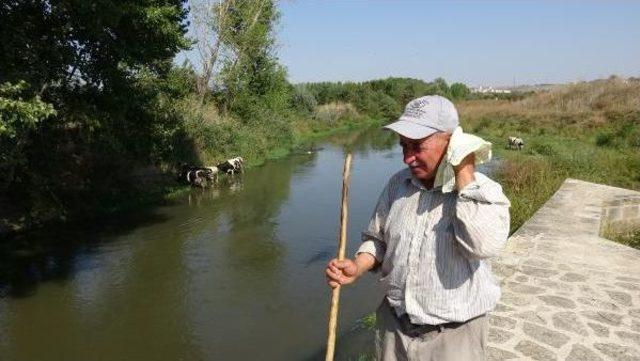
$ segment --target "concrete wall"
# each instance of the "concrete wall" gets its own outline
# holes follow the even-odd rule
[[[620,196],[613,200],[606,201],[603,203],[600,228],[600,235],[605,236],[611,232],[623,232],[632,228],[640,226],[640,197],[634,196]]]

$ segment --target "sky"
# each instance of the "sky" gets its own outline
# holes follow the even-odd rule
[[[473,86],[505,86],[548,83],[563,83],[604,78],[614,74],[625,77],[640,76],[640,2],[588,1],[477,1],[455,2],[451,1],[313,0],[284,0],[279,3],[281,18],[277,28],[277,56],[288,71],[289,79],[292,83],[326,81],[362,81],[390,77],[411,77],[428,81],[441,76],[449,82],[461,82]]]

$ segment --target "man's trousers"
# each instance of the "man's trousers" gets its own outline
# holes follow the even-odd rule
[[[378,361],[482,361],[486,359],[486,355],[488,328],[488,318],[484,315],[463,323],[438,326],[425,325],[419,326],[410,323],[408,316],[398,317],[393,309],[385,299],[377,310],[376,351]]]

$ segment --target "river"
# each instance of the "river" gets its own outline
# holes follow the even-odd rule
[[[40,232],[36,236],[41,248],[3,266],[0,281],[0,360],[60,360],[323,360],[330,296],[323,274],[325,263],[336,254],[343,160],[348,150],[354,154],[349,204],[350,208],[347,253],[352,256],[360,242],[360,232],[368,221],[378,196],[390,175],[403,168],[401,153],[394,135],[376,128],[334,136],[317,144],[313,152],[300,151],[282,159],[270,161],[233,179],[223,179],[218,187],[202,191],[196,189],[165,206],[87,227]],[[377,288],[375,275],[368,275],[356,284],[343,289],[340,309],[337,360],[349,360],[373,346],[370,331],[356,331],[359,318],[374,311],[382,297]]]

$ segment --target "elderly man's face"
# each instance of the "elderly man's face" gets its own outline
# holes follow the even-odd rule
[[[433,182],[440,162],[446,153],[450,134],[441,132],[438,132],[426,138],[415,140],[400,136],[400,144],[403,150],[404,163],[408,165],[413,175],[419,180],[428,185]]]

